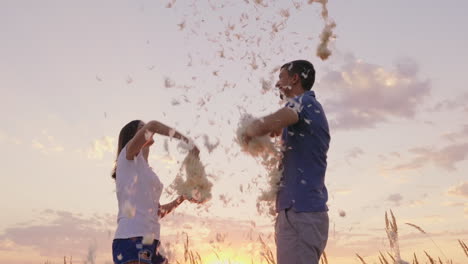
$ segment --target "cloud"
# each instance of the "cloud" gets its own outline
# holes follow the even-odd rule
[[[14,136],[11,136],[4,131],[0,131],[0,143],[12,144],[19,145],[23,143],[23,141],[18,138]]]
[[[53,142],[41,142],[37,140],[32,140],[31,145],[34,149],[40,150],[42,153],[47,154],[51,153],[52,152],[62,152],[64,151],[64,147],[63,146]]]
[[[32,143],[32,147],[36,149],[42,150],[45,149],[45,146],[41,143],[36,140],[33,140]]]
[[[166,167],[170,167],[173,165],[177,164],[177,160],[172,156],[168,155],[170,154],[165,154],[161,155],[153,154],[155,155],[150,155],[150,159],[161,163],[166,165]]]
[[[0,240],[0,251],[11,251],[18,247],[17,246],[14,242],[8,239],[3,239],[5,240]]]
[[[366,255],[367,254],[373,254],[377,250],[384,247],[382,238],[380,236],[376,235],[362,233],[352,232],[337,231],[335,232],[330,230],[329,238],[327,243],[326,250],[327,255],[335,257],[346,257],[353,256],[357,253]],[[383,230],[378,230],[381,232]]]
[[[361,148],[357,147],[355,147],[353,148],[347,152],[346,156],[346,160],[349,164],[349,162],[351,159],[355,159],[364,154],[364,152]]]
[[[455,170],[457,163],[465,161],[468,156],[468,134],[468,124],[465,124],[462,128],[455,132],[447,133],[443,135],[443,138],[448,139],[451,143],[439,149],[435,149],[431,147],[421,147],[413,148],[408,151],[415,156],[410,161],[399,164],[389,170],[407,170],[418,169],[430,163],[447,170]]]
[[[462,207],[466,205],[468,205],[468,203],[466,204],[463,202],[448,202],[444,203],[445,206],[454,207]]]
[[[442,136],[452,142],[462,139],[467,139],[468,137],[468,124],[465,124],[459,131],[455,132],[447,133]]]
[[[115,138],[106,136],[105,136],[100,139],[97,139],[93,141],[91,146],[88,150],[87,156],[91,159],[101,160],[103,159],[105,154],[108,153],[114,154],[116,151],[114,144]]]
[[[340,70],[328,72],[321,81],[320,86],[324,88],[323,92],[326,97],[324,101],[324,105],[328,112],[330,117],[330,124],[337,129],[346,129],[367,128],[374,127],[376,124],[386,122],[390,117],[403,118],[412,118],[416,113],[417,109],[423,102],[425,97],[429,95],[431,89],[429,80],[420,80],[418,75],[419,69],[417,63],[410,59],[402,59],[395,64],[393,69],[386,69],[380,66],[363,62],[351,57]]]
[[[361,155],[365,153],[364,152],[361,148],[357,147],[352,148],[348,153],[347,156],[349,158],[356,158]]]
[[[107,215],[84,218],[69,212],[61,211],[45,210],[40,213],[39,219],[43,219],[40,223],[24,225],[25,224],[14,227],[6,228],[0,236],[0,240],[1,250],[15,250],[11,245],[13,244],[25,247],[30,247],[37,251],[44,256],[55,256],[72,255],[77,257],[87,255],[90,245],[97,245],[98,248],[107,250],[111,242],[109,226],[114,229],[115,218]]]
[[[24,223],[18,224],[14,227],[6,228],[0,236],[0,251],[15,253],[19,248],[25,251],[38,252],[43,258],[59,258],[65,256],[73,256],[73,260],[83,260],[98,259],[105,260],[109,259],[113,235],[116,225],[116,216],[107,214],[85,217],[66,211],[49,210],[43,210],[33,223]],[[268,243],[273,244],[273,228],[271,224],[262,226],[258,223],[251,221],[213,217],[203,217],[182,213],[173,213],[160,220],[162,227],[162,242],[167,254],[171,254],[180,260],[183,255],[183,244],[187,234],[191,242],[191,250],[195,250],[204,256],[212,253],[214,248],[221,249],[235,249],[247,253],[247,248],[252,247],[259,250],[251,252],[259,259],[260,244],[257,240],[259,235],[268,238]],[[265,230],[270,232],[269,236],[265,235]]]
[[[464,198],[468,198],[468,181],[464,182],[463,182],[449,189],[448,194],[456,196],[459,196]]]
[[[53,136],[49,134],[47,130],[42,130],[38,137],[31,140],[31,147],[38,150],[44,154],[48,154],[52,152],[63,152],[65,148],[61,145],[63,144],[58,143],[56,138]]]
[[[331,193],[339,195],[347,195],[351,193],[352,193],[352,189],[346,188],[339,188],[335,189],[331,189],[330,192]]]
[[[447,99],[440,101],[433,106],[428,109],[429,111],[436,112],[451,110],[456,110],[460,109],[464,112],[468,112],[468,103],[467,105],[468,99],[468,92],[463,94],[458,95],[454,98],[451,99]]]
[[[458,163],[466,161],[468,156],[468,125],[464,125],[459,131],[448,133],[443,135],[444,138],[448,139],[451,143],[438,149],[431,147],[418,147],[409,149],[409,153],[413,154],[413,158],[407,162],[394,166],[389,170],[412,170],[421,168],[430,163],[434,164],[434,165],[449,171],[456,170],[456,166]]]
[[[8,134],[7,136],[6,132],[0,130],[0,143],[6,141],[8,137]]]
[[[466,235],[468,234],[468,230],[449,231],[445,230],[436,232],[429,230],[422,226],[418,225],[418,226],[423,228],[424,231],[430,234],[430,237],[434,238],[435,237],[439,237],[443,238],[450,237],[454,239],[454,240],[461,236]],[[418,230],[413,228],[413,227],[405,225],[402,225],[402,223],[399,223],[399,229],[413,230],[414,232],[402,235],[399,236],[400,241],[410,240],[422,238],[426,238],[427,240],[427,235],[422,233]],[[435,217],[431,217],[431,218],[427,220],[431,222],[438,221],[444,221],[440,219],[442,218]],[[416,247],[417,243],[418,242],[414,241],[416,242]]]
[[[115,230],[115,215],[97,215],[89,217],[83,217],[69,212],[61,211],[45,210],[35,219],[40,219],[39,224],[22,224],[16,227],[6,229],[4,234],[0,235],[0,251],[4,254],[28,251],[33,255],[32,251],[41,253],[40,258],[46,259],[53,258],[59,261],[64,255],[73,257],[74,262],[81,262],[92,259],[97,259],[96,263],[106,263],[110,256],[112,233],[109,229]],[[179,260],[183,259],[184,245],[187,233],[190,241],[190,250],[197,252],[204,258],[216,251],[223,260],[231,257],[242,256],[249,256],[255,259],[262,259],[261,255],[264,251],[259,240],[259,235],[267,243],[274,252],[273,223],[266,222],[262,224],[257,222],[235,219],[226,219],[214,217],[203,217],[180,213],[173,213],[161,220],[163,250],[166,255]],[[327,251],[331,256],[351,257],[357,252],[365,254],[373,254],[378,250],[386,248],[385,234],[382,228],[365,231],[331,231]],[[460,232],[450,232],[430,233],[439,236],[457,237],[467,232],[461,229]],[[412,240],[417,238],[413,233],[399,237],[403,240],[409,239],[406,243],[417,245],[421,240]],[[406,227],[400,223],[400,228],[411,230],[411,227]],[[436,216],[432,216],[428,222],[433,222]],[[232,255],[225,255],[230,251],[236,252]]]
[[[428,147],[422,147],[410,149],[410,152],[416,156],[408,162],[396,165],[389,170],[408,170],[421,168],[430,162],[437,166],[450,171],[456,170],[456,165],[457,163],[466,161],[468,156],[468,143],[463,143],[459,144],[451,144],[444,147],[438,150],[434,150]]]
[[[395,205],[396,206],[400,206],[402,199],[403,201],[403,196],[401,194],[395,193],[397,194],[392,194],[388,196],[387,201],[393,202]]]

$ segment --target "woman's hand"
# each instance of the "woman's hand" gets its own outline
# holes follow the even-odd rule
[[[192,203],[200,204],[204,203],[203,202],[199,200],[192,197],[188,197],[184,195],[182,195],[183,199],[188,201]]]
[[[154,143],[155,142],[153,138],[151,138],[147,140],[142,147],[143,148],[152,146]]]

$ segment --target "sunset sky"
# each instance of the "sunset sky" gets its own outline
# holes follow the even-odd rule
[[[413,253],[426,262],[424,252],[462,264],[468,261],[457,240],[468,242],[468,91],[465,78],[468,67],[467,1],[401,0],[332,0],[328,3],[329,17],[337,23],[331,44],[332,56],[324,62],[315,55],[323,24],[321,4],[304,0],[279,1],[255,0],[171,0],[98,0],[65,1],[0,0],[0,114],[1,180],[0,263],[63,263],[63,256],[73,256],[74,263],[112,263],[111,244],[116,225],[117,202],[114,183],[110,174],[116,154],[117,136],[122,126],[133,119],[158,120],[192,137],[201,150],[201,159],[214,184],[212,200],[202,206],[186,203],[161,222],[163,249],[174,260],[183,260],[183,241],[188,235],[191,250],[199,252],[205,263],[261,263],[259,235],[275,251],[272,218],[257,211],[256,200],[267,181],[265,170],[257,160],[241,152],[234,139],[240,115],[246,112],[259,117],[282,107],[275,86],[280,65],[295,59],[308,59],[315,65],[317,79],[314,89],[328,117],[332,135],[326,180],[329,191],[330,232],[326,250],[329,263],[359,263],[356,252],[371,263],[378,263],[378,252],[391,251],[386,237],[384,216],[391,208],[399,225],[402,258],[411,263]],[[177,174],[185,154],[175,140],[168,141],[169,151],[164,149],[165,137],[155,136],[155,144],[150,155],[150,163],[167,189]],[[170,201],[174,196],[165,191],[160,202]],[[411,223],[423,228],[425,234],[404,223]],[[211,152],[207,146],[220,142]]]

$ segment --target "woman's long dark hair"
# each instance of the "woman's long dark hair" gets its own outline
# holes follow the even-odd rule
[[[117,151],[117,155],[114,167],[112,171],[112,179],[116,179],[117,160],[121,151],[130,140],[134,137],[138,130],[138,127],[141,121],[142,120],[133,120],[125,125],[121,130],[119,134],[118,145]]]

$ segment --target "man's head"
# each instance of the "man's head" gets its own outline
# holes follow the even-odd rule
[[[303,60],[296,60],[285,64],[281,67],[280,72],[279,79],[276,85],[280,90],[286,97],[294,97],[301,94],[305,91],[311,90],[312,87],[315,81],[315,70],[313,66],[309,61]]]

